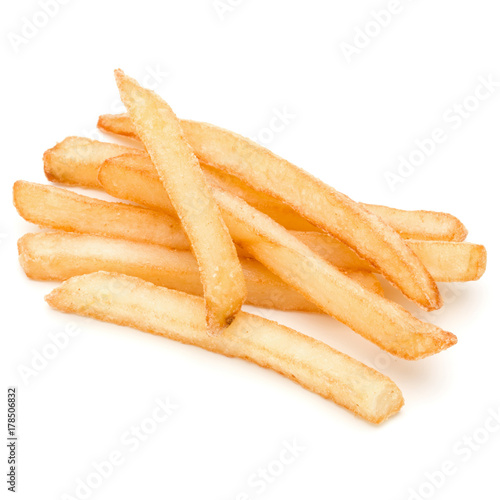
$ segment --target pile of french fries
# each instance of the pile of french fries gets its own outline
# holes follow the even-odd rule
[[[244,303],[264,308],[328,314],[389,353],[413,361],[439,352],[457,343],[454,335],[415,317],[398,304],[386,298],[376,274],[383,276],[408,298],[427,311],[443,306],[436,282],[475,281],[485,272],[486,254],[484,246],[464,242],[467,232],[460,220],[446,213],[402,210],[356,202],[250,140],[210,124],[178,119],[166,102],[117,69],[115,77],[127,115],[101,115],[98,125],[103,131],[138,140],[135,148],[71,136],[44,153],[44,168],[48,180],[63,185],[98,189],[129,203],[102,201],[64,188],[21,181],[14,184],[14,203],[21,217],[51,231],[26,234],[18,242],[20,262],[29,279],[64,281],[45,298],[55,309],[132,327],[225,355],[243,358],[282,374],[372,422],[379,423],[400,410],[404,401],[400,390],[390,378],[323,343],[264,318],[240,311]]]

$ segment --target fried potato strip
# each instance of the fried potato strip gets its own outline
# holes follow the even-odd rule
[[[138,278],[103,272],[98,272],[69,279],[45,297],[50,306],[60,311],[77,314],[124,326],[128,326],[227,356],[241,358],[279,373],[301,385],[305,388],[339,404],[370,422],[381,423],[400,409],[404,402],[401,391],[389,378],[319,341],[261,317],[241,312],[236,317],[231,326],[218,336],[206,336],[205,307],[202,299],[154,285]]]
[[[162,246],[145,243],[58,231],[42,233],[28,233],[18,240],[18,249],[21,266],[29,278],[37,280],[50,280],[63,281],[71,277],[98,271],[116,272],[141,278],[158,285],[196,295],[204,295],[198,267],[195,259],[191,252],[171,249]],[[320,312],[316,307],[253,259],[242,259],[242,266],[248,290],[246,303],[257,307],[291,311]],[[371,273],[359,271],[355,275],[363,285],[377,293],[382,293],[380,284]]]
[[[178,215],[190,241],[191,247],[199,265],[207,309],[207,323],[209,333],[216,335],[229,325],[245,300],[246,292],[242,269],[232,240],[221,216],[217,203],[213,200],[197,158],[189,145],[184,139],[180,123],[168,104],[155,93],[142,87],[133,79],[125,75],[121,70],[116,70],[115,75],[121,98],[127,109],[135,128],[155,166],[164,187]]]

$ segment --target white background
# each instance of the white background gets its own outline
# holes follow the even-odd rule
[[[348,63],[339,44],[352,43],[357,28],[363,29],[375,11],[387,8],[388,2],[245,0],[219,15],[211,1],[69,1],[16,52],[12,39],[41,9],[35,0],[3,3],[1,21],[2,34],[1,125],[2,148],[1,187],[2,384],[19,386],[19,456],[18,499],[56,499],[75,494],[76,480],[88,478],[94,461],[103,461],[116,449],[126,458],[90,498],[208,499],[231,500],[238,498],[285,499],[407,499],[420,488],[419,498],[459,499],[499,497],[500,432],[481,432],[490,412],[500,412],[498,347],[498,183],[500,124],[500,87],[457,127],[443,119],[448,109],[473,94],[481,76],[500,82],[500,8],[496,0],[401,1],[400,12]],[[209,121],[254,138],[267,127],[276,110],[286,110],[295,116],[268,144],[271,149],[358,200],[404,208],[448,211],[459,217],[469,229],[469,241],[485,244],[489,252],[488,273],[478,282],[442,287],[447,305],[439,313],[420,315],[459,336],[456,347],[424,361],[406,362],[392,358],[328,317],[270,312],[267,316],[321,339],[389,375],[401,387],[407,403],[399,415],[376,427],[270,371],[146,334],[52,311],[42,298],[56,285],[28,281],[17,263],[16,239],[37,228],[21,220],[11,205],[11,186],[16,179],[44,182],[42,152],[70,134],[99,137],[94,127],[99,113],[117,111],[117,95],[112,72],[117,67],[156,89],[181,117]],[[445,129],[448,139],[394,191],[390,189],[383,172],[396,171],[399,155],[409,155],[416,139],[428,138],[437,126]],[[134,453],[120,441],[120,436],[152,414],[156,397],[167,397],[179,407]],[[49,334],[62,331],[74,322],[82,331],[40,372],[25,383],[18,372],[51,342]],[[305,449],[281,471],[276,463],[287,440]],[[437,487],[424,483],[448,460],[456,467]],[[277,474],[265,487],[257,488],[251,478],[270,465]],[[168,74],[157,81],[147,77],[152,71]],[[478,437],[482,445],[463,441],[467,435]]]

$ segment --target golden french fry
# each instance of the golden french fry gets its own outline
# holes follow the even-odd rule
[[[422,210],[411,211],[371,204],[361,204],[368,210],[380,217],[404,238],[424,240],[464,241],[468,233],[465,227],[454,215],[446,213]],[[227,190],[240,197],[251,205],[270,216],[286,228],[301,231],[314,230],[318,229],[292,209],[275,198],[254,189],[237,177],[217,170],[217,165],[212,166],[199,160],[204,169],[213,169],[221,183],[218,187]],[[100,115],[97,126],[104,131],[140,140],[139,139],[127,114],[113,115]],[[181,120],[181,125],[185,124],[188,129],[193,122]],[[192,144],[194,151],[198,157],[196,144]],[[138,143],[138,147],[142,147],[142,144]],[[189,143],[189,134],[186,138]]]
[[[63,281],[74,276],[100,271],[116,272],[140,278],[158,285],[195,295],[204,295],[196,260],[191,252],[175,250],[156,245],[103,237],[61,232],[25,234],[18,242],[19,260],[26,274],[30,279]],[[248,292],[246,303],[258,307],[311,312],[319,312],[317,308],[300,294],[291,289],[259,263],[252,259],[241,259]],[[374,277],[370,274],[364,272],[363,277]]]
[[[363,288],[316,254],[284,228],[240,199],[213,186],[212,193],[222,211],[223,217],[235,242],[290,286],[300,292],[322,310],[347,325],[355,331],[394,355],[409,359],[418,359],[438,352],[456,343],[456,336],[416,319],[401,307]],[[108,161],[102,165],[99,177],[104,189],[108,191],[108,181],[112,186],[114,195],[162,210],[166,200],[161,195],[161,184],[153,172],[124,166]],[[111,164],[114,168],[108,171],[107,166]]]
[[[120,203],[109,202],[77,194],[65,189],[23,181],[18,181],[14,184],[13,195],[14,204],[19,213],[25,220],[47,228],[119,238],[152,243],[169,246],[173,248],[189,249],[189,242],[178,220],[171,217],[164,213],[131,205]]]
[[[144,89],[134,80],[125,75],[121,70],[116,70],[115,75],[120,95],[137,132],[156,168],[163,185],[178,215],[190,241],[192,249],[199,265],[207,309],[207,322],[209,334],[218,334],[231,323],[235,315],[240,309],[246,294],[244,277],[234,245],[222,218],[217,204],[212,198],[198,161],[191,148],[184,139],[180,123],[168,104],[152,91]]]
[[[435,241],[429,242],[414,240],[408,240],[410,245],[421,260],[426,262],[426,265],[437,281],[446,282],[461,282],[478,280],[484,273],[486,269],[487,255],[486,248],[482,245],[465,242],[449,242]]]
[[[401,237],[409,239],[449,241],[455,241],[459,242],[464,241],[468,234],[467,230],[461,221],[454,216],[448,213],[423,210],[402,210],[380,205],[370,204],[363,204],[364,207],[381,218],[398,232]]]
[[[110,157],[132,152],[141,153],[140,149],[135,149],[110,143],[105,143],[80,137],[68,137],[58,144],[45,152],[43,157],[45,174],[49,181],[63,183],[69,185],[76,185],[93,188],[99,188],[97,177],[99,167],[104,160]]]
[[[70,278],[49,294],[46,299],[50,306],[60,311],[82,315],[160,335],[187,344],[194,345],[226,356],[242,358],[282,374],[309,390],[335,402],[373,423],[380,423],[399,410],[404,402],[401,391],[389,378],[321,342],[264,318],[241,312],[236,317],[231,326],[219,336],[211,337],[205,334],[205,317],[203,300],[184,293],[157,286],[138,278],[101,272]]]
[[[407,240],[407,243],[421,260],[436,281],[441,282],[460,282],[477,280],[483,275],[486,268],[486,251],[485,246],[466,242],[429,241]],[[348,247],[339,241],[326,234],[317,232],[292,232],[296,237],[315,252],[337,267],[345,269],[356,269],[374,272],[374,268],[367,262],[361,259]]]
[[[276,222],[257,211],[240,199],[224,191],[213,188],[214,197],[221,208],[227,225],[235,241],[289,285],[297,290],[323,310],[366,338],[395,355],[410,359],[417,359],[440,351],[456,343],[455,336],[436,327],[418,320],[400,306],[369,291],[348,277],[317,255]]]
[[[98,271],[116,272],[141,278],[158,285],[196,295],[204,295],[198,267],[195,259],[191,252],[171,249],[162,246],[119,239],[57,231],[44,233],[28,233],[18,240],[18,248],[20,263],[29,278],[37,280],[52,280],[63,281],[71,277]],[[248,291],[246,303],[257,307],[296,311],[319,312],[319,309],[256,261],[246,258],[241,260]],[[348,274],[365,287],[379,294],[383,293],[380,283],[373,274],[361,271]]]

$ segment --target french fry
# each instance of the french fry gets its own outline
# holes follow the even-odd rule
[[[408,359],[417,359],[440,351],[456,343],[456,336],[432,325],[419,321],[400,306],[369,291],[325,261],[273,220],[257,211],[240,199],[235,197],[224,191],[213,188],[214,197],[221,208],[227,225],[235,241],[269,269],[323,310],[380,347],[395,355]]]
[[[99,272],[69,279],[45,297],[50,306],[62,312],[73,313],[163,336],[187,344],[194,345],[225,356],[241,358],[277,372],[300,384],[305,388],[337,403],[373,423],[381,423],[400,409],[404,402],[401,391],[389,378],[355,360],[316,340],[264,318],[241,312],[236,317],[231,326],[220,336],[210,337],[205,334],[205,316],[203,299],[157,286],[134,277]]]
[[[125,75],[121,70],[116,70],[115,75],[120,95],[137,132],[156,168],[163,185],[178,215],[190,241],[192,249],[199,265],[207,309],[207,320],[208,332],[214,335],[219,333],[231,323],[245,299],[246,292],[243,274],[234,245],[222,219],[217,203],[212,198],[198,161],[191,148],[184,139],[179,121],[168,105],[154,92],[144,89],[134,80]]]
[[[164,213],[127,204],[109,202],[77,194],[62,188],[38,184],[25,181],[18,181],[14,184],[13,193],[14,204],[19,213],[25,220],[46,228],[118,238],[128,239],[133,241],[146,242],[169,246],[178,249],[190,249],[189,242],[178,220]]]
[[[466,242],[429,241],[411,240],[406,241],[429,271],[434,279],[439,282],[461,282],[477,280],[484,274],[486,267],[486,251],[485,246]],[[345,270],[354,269],[374,272],[375,270],[368,262],[361,259],[348,247],[339,241],[326,234],[317,232],[291,232],[312,250],[332,264]]]
[[[96,236],[57,231],[45,233],[28,233],[19,240],[18,247],[21,265],[29,278],[37,280],[52,280],[63,281],[74,276],[99,271],[117,272],[138,277],[158,285],[196,295],[203,295],[198,266],[191,252],[171,249],[164,246]],[[259,307],[293,311],[320,312],[317,308],[298,293],[291,289],[254,259],[243,258],[241,262],[248,289],[247,304]],[[373,274],[362,271],[351,271],[348,275],[373,292],[382,295],[382,287]]]
[[[384,206],[364,203],[363,207],[382,218],[386,223],[390,225],[404,238],[424,240],[464,241],[467,235],[467,231],[464,225],[455,217],[448,213],[420,210],[412,211],[396,209]],[[292,209],[274,198],[260,191],[255,190],[235,176],[223,172],[211,165],[200,160],[203,168],[210,169],[217,175],[221,183],[220,188],[228,190],[240,197],[256,208],[270,216],[286,228],[301,231],[318,229]],[[133,138],[140,141],[127,114],[112,115],[106,114],[100,116],[97,124],[100,129],[106,132]],[[181,120],[181,125],[185,125],[189,129],[191,124],[197,124],[197,122]],[[230,186],[237,187],[241,192],[231,191]],[[196,144],[192,144],[195,154],[197,154]],[[142,144],[138,143],[138,147],[142,147]],[[186,138],[189,143],[189,134]]]
[[[240,199],[213,186],[212,195],[221,208],[224,219],[235,242],[290,286],[300,292],[323,311],[339,320],[361,335],[394,355],[409,359],[418,359],[438,352],[456,343],[456,336],[432,325],[422,322],[394,303],[376,295],[363,288],[316,254],[284,228]],[[121,165],[107,172],[107,165],[118,166],[112,162],[104,162],[99,177],[104,189],[108,189],[108,181],[113,187],[113,194],[161,210],[166,199],[161,196],[161,184],[153,172]]]
[[[140,278],[158,285],[195,295],[204,295],[197,263],[191,252],[174,250],[161,246],[124,240],[61,232],[25,234],[18,242],[19,260],[26,274],[30,279],[63,281],[74,276],[100,271],[116,272]],[[311,312],[318,312],[318,309],[301,295],[291,289],[259,263],[251,259],[242,259],[242,265],[248,292],[246,303],[258,307]],[[362,276],[374,276],[366,273]]]
[[[364,207],[381,218],[387,223],[391,225],[403,238],[425,240],[452,241],[460,242],[466,239],[468,232],[463,223],[456,217],[448,213],[423,210],[402,210],[380,205],[370,204],[363,204]]]
[[[99,188],[97,177],[99,167],[105,159],[115,156],[127,153],[140,153],[141,149],[135,149],[110,143],[105,143],[80,137],[68,137],[58,144],[45,152],[43,157],[45,174],[48,180],[69,185],[77,185],[92,188]]]
[[[437,281],[446,282],[461,282],[478,280],[484,273],[486,269],[487,255],[486,248],[482,245],[465,242],[442,242],[438,241],[428,242],[413,240],[408,240],[410,245],[421,260],[425,261],[426,265]]]
[[[77,137],[69,137],[44,154],[45,171],[49,180],[65,184],[99,188],[99,183],[97,177],[99,165],[106,159],[123,154],[146,155],[145,150],[122,147],[115,148],[116,145]],[[364,207],[383,218],[385,222],[392,226],[402,237],[425,240],[463,241],[467,234],[465,227],[457,218],[449,214],[422,210],[412,211],[401,210],[377,205],[364,204]],[[210,181],[219,187],[233,193],[272,218],[288,229],[300,231],[318,231],[318,228],[310,223],[285,204],[264,193],[255,190],[236,177],[226,173],[210,165],[200,162],[200,166],[209,177]],[[112,126],[116,115],[103,115],[102,119],[108,116]],[[75,155],[75,150],[81,150],[85,154]],[[127,116],[123,115],[128,125],[130,122]],[[77,155],[79,161],[74,161]]]
[[[170,249],[162,246],[125,240],[57,231],[44,233],[28,233],[18,240],[18,248],[20,263],[28,277],[35,280],[50,280],[63,281],[74,276],[100,271],[116,272],[141,278],[154,284],[196,295],[203,295],[203,291],[198,266],[191,252]],[[241,259],[248,292],[246,303],[258,307],[292,311],[321,312],[316,307],[253,259]],[[349,275],[375,293],[382,294],[382,287],[373,274],[361,271]]]

